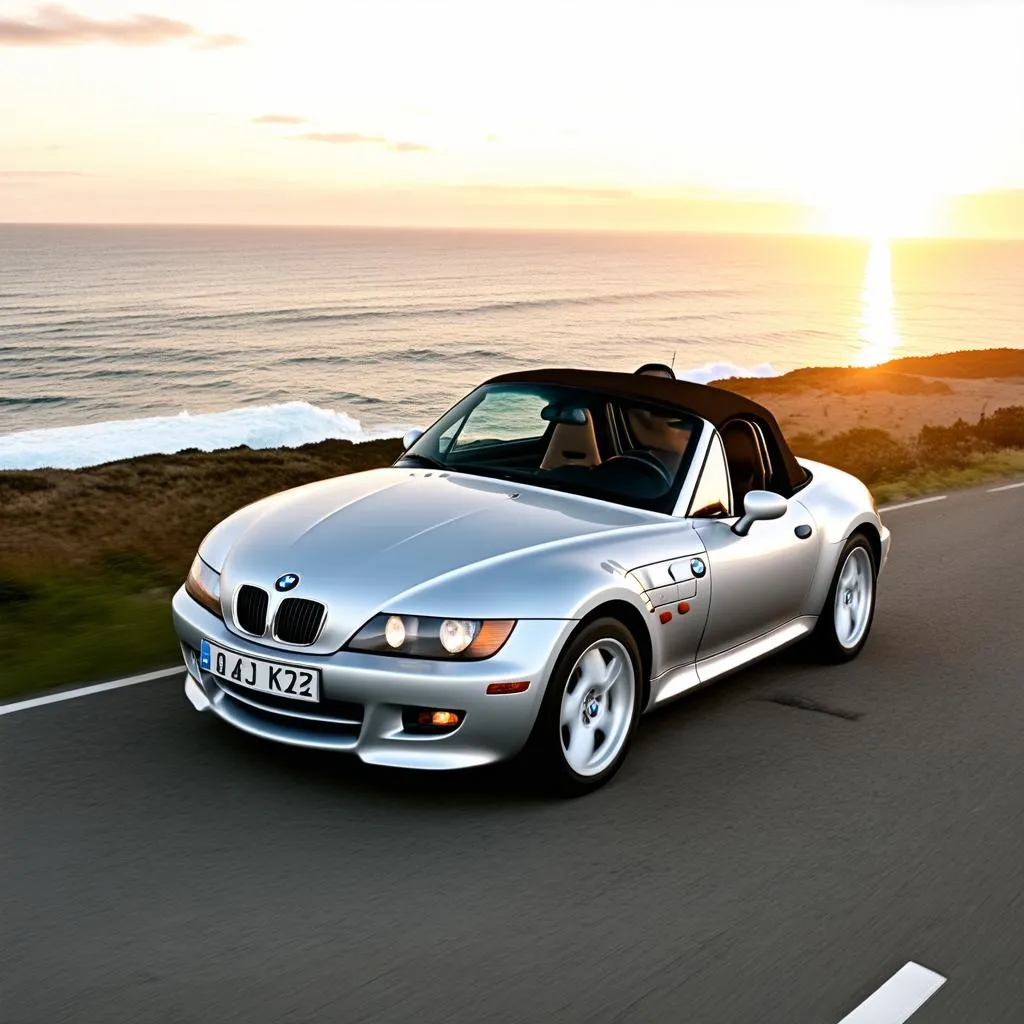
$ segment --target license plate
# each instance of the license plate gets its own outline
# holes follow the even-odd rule
[[[320,698],[320,669],[295,667],[248,656],[219,646],[203,638],[200,651],[200,668],[241,688],[303,701],[318,702]]]

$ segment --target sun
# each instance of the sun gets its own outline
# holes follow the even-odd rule
[[[910,185],[895,186],[891,183],[875,183],[867,180],[847,183],[843,189],[818,197],[814,204],[819,211],[819,229],[827,234],[870,239],[885,239],[934,236],[939,230],[940,198],[924,189]]]

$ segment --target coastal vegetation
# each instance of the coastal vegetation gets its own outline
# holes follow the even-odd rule
[[[0,471],[0,643],[5,654],[0,675],[0,699],[25,691],[101,679],[175,664],[178,654],[170,622],[169,600],[207,531],[230,512],[265,495],[323,478],[388,465],[401,453],[398,439],[354,443],[332,440],[293,449],[198,451],[144,457],[77,470]],[[880,505],[931,492],[1024,475],[1024,404],[1012,404],[987,410],[974,419],[922,425],[912,434],[890,432],[886,423],[844,425],[837,432],[788,432],[796,455],[838,466],[864,479]],[[808,403],[819,402],[823,394],[842,395],[855,379],[861,392],[879,387],[889,395],[936,394],[955,385],[957,374],[978,377],[983,354],[957,353],[925,360],[898,360],[879,370],[803,370],[772,380],[728,381],[719,384],[752,394],[771,408],[770,395],[789,391]],[[987,373],[1015,378],[1024,395],[1024,350],[996,350]]]

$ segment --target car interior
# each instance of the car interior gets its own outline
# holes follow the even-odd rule
[[[500,392],[488,404],[486,399],[451,420],[438,438],[438,452],[445,466],[495,474],[525,475],[559,488],[579,488],[581,492],[610,493],[643,504],[665,500],[675,485],[681,468],[691,451],[698,429],[696,419],[685,413],[587,392]],[[757,425],[740,416],[724,424],[720,430],[733,494],[733,508],[740,508],[748,491],[770,487],[771,468],[763,436]]]
[[[752,490],[762,490],[766,488],[767,475],[762,443],[755,428],[748,420],[734,419],[723,425],[720,430],[732,489],[734,508],[742,508],[743,498]]]

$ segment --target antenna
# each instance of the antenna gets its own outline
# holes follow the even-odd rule
[[[673,350],[672,358],[670,366],[674,371],[674,362],[676,354],[676,350]]]

